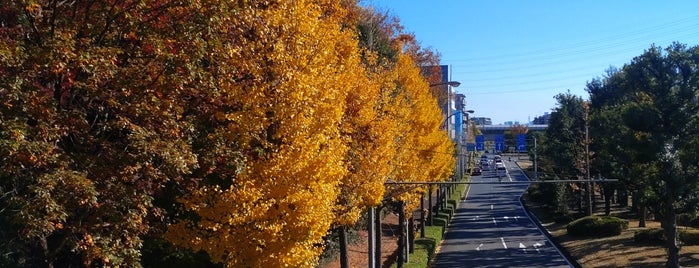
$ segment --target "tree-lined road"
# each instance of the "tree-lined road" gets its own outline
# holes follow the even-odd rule
[[[449,226],[439,252],[436,256],[433,267],[441,268],[452,267],[571,267],[571,265],[547,239],[541,231],[528,216],[519,199],[526,190],[529,184],[505,184],[514,181],[529,181],[514,162],[505,162],[509,172],[508,176],[500,178],[504,184],[472,184],[469,188],[467,195],[458,208]],[[484,171],[481,176],[472,176],[472,182],[498,182],[498,177],[494,172]]]

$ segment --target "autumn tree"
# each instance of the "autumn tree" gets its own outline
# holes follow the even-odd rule
[[[211,62],[216,63],[217,91],[203,98],[203,106],[211,110],[211,120],[198,125],[195,147],[204,157],[194,178],[201,182],[191,193],[180,199],[190,217],[185,217],[168,228],[167,236],[176,245],[206,252],[216,261],[232,266],[275,267],[285,266],[300,267],[314,266],[322,249],[321,241],[333,222],[339,187],[347,173],[347,168],[356,166],[346,164],[348,137],[342,135],[340,126],[366,123],[371,109],[358,104],[364,96],[353,94],[349,100],[347,90],[364,90],[360,84],[365,79],[359,65],[359,56],[354,31],[342,27],[344,9],[337,2],[277,1],[273,4],[255,3],[226,3],[224,8],[212,6],[209,16],[226,22],[216,29],[223,37],[213,44],[218,50]],[[354,106],[345,114],[345,108],[348,102]],[[216,14],[225,10],[231,13]],[[351,214],[346,221],[353,220]]]
[[[183,116],[183,92],[197,88],[187,62],[189,54],[182,46],[190,41],[188,33],[199,32],[188,23],[202,18],[186,12],[180,4],[167,2],[109,1],[12,1],[0,3],[0,140],[0,178],[2,233],[2,257],[8,262],[37,267],[68,266],[139,266],[141,239],[162,221],[164,210],[154,206],[154,197],[165,185],[176,181],[197,166],[196,157],[189,148],[188,127]]]
[[[395,140],[398,151],[393,163],[396,168],[392,178],[399,181],[437,181],[446,180],[452,172],[455,164],[454,153],[454,144],[448,137],[446,132],[440,129],[443,117],[437,105],[437,100],[430,94],[429,85],[415,65],[413,60],[407,55],[401,53],[396,68],[396,86],[395,91],[396,96],[388,110],[399,124],[399,133]],[[395,189],[403,194],[397,195],[397,199],[406,203],[405,211],[411,211],[419,206],[419,195],[422,191],[405,191],[405,189]]]

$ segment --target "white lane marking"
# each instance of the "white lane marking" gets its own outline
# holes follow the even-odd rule
[[[520,241],[519,246],[519,248],[523,250],[523,252],[527,253],[525,252],[527,252],[526,246],[522,243]]]
[[[504,238],[501,237],[501,241],[504,248],[505,249],[507,249],[507,246],[505,242]]]
[[[515,220],[519,221],[517,220],[519,220],[519,216],[515,216]]]
[[[504,220],[509,221],[509,217],[508,216],[504,216]]]
[[[507,176],[510,182],[514,182],[513,181],[510,175],[508,174]]]
[[[493,216],[492,220],[495,225],[497,225],[497,222]]]
[[[480,244],[477,248],[476,246],[476,250],[479,251],[480,251],[480,249],[483,245],[484,244]]]
[[[492,203],[490,206],[490,210],[493,210],[494,207]]]
[[[476,216],[476,217],[472,219],[475,221],[479,219],[479,216]]]

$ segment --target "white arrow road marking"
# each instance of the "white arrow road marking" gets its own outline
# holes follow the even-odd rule
[[[539,247],[543,245],[541,244],[537,242],[538,243],[533,244],[533,246],[536,250],[538,254],[540,251]]]
[[[517,220],[519,220],[519,216],[515,216],[515,220],[519,221]]]
[[[476,217],[472,219],[475,221],[479,219],[479,216],[476,216]]]
[[[519,246],[519,248],[523,250],[523,252],[527,253],[525,252],[527,252],[526,246],[522,243],[520,241]]]
[[[501,241],[504,248],[505,249],[507,249],[507,246],[504,240],[505,239],[501,237]]]
[[[493,216],[492,220],[495,225],[497,225],[497,222]]]
[[[476,246],[476,250],[479,251],[480,251],[480,249],[483,245],[484,244],[480,244],[477,248]]]

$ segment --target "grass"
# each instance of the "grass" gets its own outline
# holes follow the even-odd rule
[[[428,267],[428,263],[434,257],[437,247],[441,241],[451,218],[456,210],[456,207],[467,186],[463,185],[458,185],[448,198],[446,208],[439,211],[433,220],[434,225],[430,226],[425,226],[425,238],[416,238],[414,252],[408,255],[408,262],[403,265],[403,267],[412,268],[421,268]],[[398,267],[395,263],[390,267]]]
[[[409,255],[409,261],[405,263],[403,267],[414,268],[422,268],[427,267],[428,263],[434,256],[437,245],[442,238],[443,227],[439,226],[425,226],[425,238],[416,238],[414,252]],[[397,265],[395,263],[390,267],[396,267]]]

